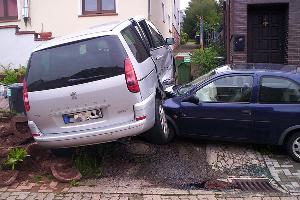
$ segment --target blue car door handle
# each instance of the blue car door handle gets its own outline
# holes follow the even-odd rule
[[[252,115],[252,114],[251,110],[242,110],[242,112],[241,110],[242,114],[247,115]]]

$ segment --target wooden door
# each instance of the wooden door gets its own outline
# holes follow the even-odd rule
[[[279,63],[283,64],[286,63],[287,41],[288,26],[287,21],[287,13],[288,8],[287,4],[279,4],[275,5],[253,6],[249,6],[248,11],[248,63]]]

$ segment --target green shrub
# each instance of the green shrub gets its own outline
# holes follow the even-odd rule
[[[16,165],[17,164],[21,162],[23,162],[24,158],[28,156],[27,151],[23,148],[14,148],[10,150],[6,161],[5,164],[11,167],[12,170],[14,170]]]
[[[21,64],[17,71],[17,76],[21,78],[22,80],[25,76],[26,72],[26,67],[25,66],[21,66]]]
[[[182,45],[187,43],[189,38],[189,35],[186,33],[182,32],[180,35],[180,44],[182,44]]]
[[[193,54],[192,57],[192,64],[198,67],[200,72],[199,76],[206,73],[217,67],[217,60],[214,58],[218,56],[218,52],[214,48],[210,47],[209,48],[201,49],[196,50]]]
[[[4,75],[5,75],[4,79],[2,80],[2,84],[7,85],[9,85],[17,82],[17,74],[15,70],[10,70],[6,71]]]
[[[3,78],[1,81],[2,84],[7,85],[8,85],[22,81],[24,77],[26,72],[26,68],[25,67],[20,65],[18,69],[12,69],[11,64],[10,64],[6,66],[2,65],[0,65],[1,69],[2,67],[1,73],[0,73]]]

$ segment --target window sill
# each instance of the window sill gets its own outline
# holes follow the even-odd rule
[[[6,19],[8,20],[2,19],[1,18],[0,23],[14,22],[18,22],[21,20],[15,19],[16,20],[10,19]]]
[[[100,14],[94,13],[96,14],[85,14],[77,16],[79,17],[89,17],[104,16],[116,16],[119,14],[117,13],[98,13]]]

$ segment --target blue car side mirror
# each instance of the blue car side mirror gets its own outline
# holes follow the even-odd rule
[[[182,99],[182,102],[187,102],[192,103],[198,105],[200,102],[199,98],[197,96],[193,95],[186,97]]]

